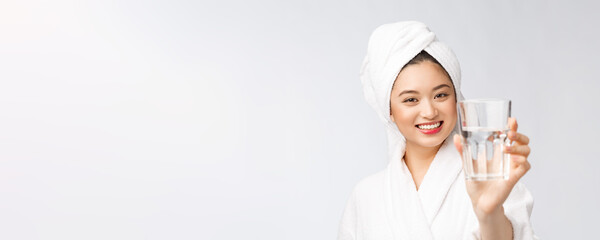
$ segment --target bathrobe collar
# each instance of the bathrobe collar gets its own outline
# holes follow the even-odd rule
[[[429,168],[417,192],[412,176],[401,155],[396,156],[390,162],[386,170],[385,185],[384,193],[389,222],[393,225],[390,229],[394,229],[394,236],[398,239],[434,239],[430,227],[434,220],[450,188],[460,174],[462,168],[459,155],[449,139],[446,139],[440,148]]]

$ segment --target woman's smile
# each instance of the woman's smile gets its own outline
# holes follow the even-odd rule
[[[443,121],[439,121],[435,122],[429,122],[415,125],[415,126],[420,132],[428,135],[437,133],[441,131],[443,123]]]

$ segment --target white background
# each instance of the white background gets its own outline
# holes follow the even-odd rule
[[[545,239],[586,239],[597,235],[600,174],[598,134],[600,88],[598,60],[600,54],[597,4],[548,1],[366,1],[160,1],[0,1],[0,239],[335,239],[341,213],[352,188],[359,180],[384,168],[387,162],[384,128],[364,100],[358,74],[371,30],[384,23],[412,19],[422,21],[456,52],[463,69],[463,92],[467,98],[500,97],[513,99],[513,115],[519,120],[520,130],[531,138],[533,168],[523,179],[535,198],[532,220],[536,234]]]

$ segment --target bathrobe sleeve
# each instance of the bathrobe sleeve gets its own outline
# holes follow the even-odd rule
[[[534,204],[532,195],[526,187],[522,183],[518,182],[503,205],[505,210],[505,214],[512,224],[514,240],[522,240],[539,239],[534,233],[531,223],[530,218]]]
[[[338,240],[356,240],[357,219],[357,215],[356,192],[356,188],[352,191],[351,195],[346,204],[339,227],[338,232]]]
[[[530,218],[533,206],[533,198],[529,191],[522,183],[518,182],[511,192],[503,205],[505,214],[511,223],[513,231],[514,240],[537,240],[539,239],[534,233],[531,223]],[[478,225],[472,232],[473,239],[481,239]]]

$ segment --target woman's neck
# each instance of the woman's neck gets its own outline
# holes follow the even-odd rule
[[[418,190],[423,179],[431,163],[435,157],[438,151],[442,144],[434,147],[424,147],[407,141],[406,150],[404,156],[404,160],[412,176],[414,182],[417,189]]]

